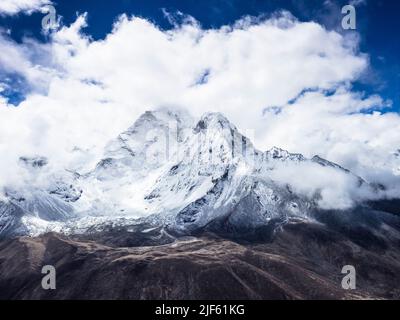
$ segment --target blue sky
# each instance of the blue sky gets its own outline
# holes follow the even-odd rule
[[[163,29],[167,29],[172,27],[164,15],[162,9],[164,8],[170,12],[180,11],[193,17],[200,22],[203,28],[217,28],[223,25],[231,24],[245,15],[270,15],[278,10],[288,10],[301,21],[316,21],[329,29],[333,29],[339,32],[350,32],[341,30],[340,25],[341,21],[340,8],[350,0],[332,0],[328,1],[316,0],[205,0],[201,1],[185,0],[172,0],[168,1],[156,0],[141,1],[135,0],[73,0],[63,1],[59,0],[54,2],[57,10],[57,14],[62,16],[62,22],[67,25],[71,23],[76,19],[77,13],[88,12],[88,28],[84,30],[95,39],[102,39],[111,29],[113,23],[118,15],[125,13],[143,17],[152,21]],[[370,55],[370,67],[363,77],[354,83],[355,89],[378,94],[384,98],[393,101],[394,110],[400,110],[400,2],[391,0],[366,0],[357,5],[357,31],[361,37],[361,51]],[[33,37],[45,42],[47,38],[42,35],[39,26],[43,13],[34,13],[30,15],[21,14],[10,16],[0,16],[0,26],[12,30],[10,35],[16,42],[27,36]],[[23,93],[16,91],[9,91],[2,94],[8,94],[11,100],[17,102],[23,98]],[[10,77],[9,81],[23,81],[15,77]]]
[[[221,112],[261,150],[268,150],[274,146],[310,157],[317,155],[344,166],[369,181],[385,184],[393,194],[399,194],[400,159],[397,155],[400,148],[400,63],[399,58],[400,2],[391,0],[245,0],[183,1],[83,0],[0,0],[0,164],[0,182],[20,177],[18,162],[20,156],[38,155],[47,157],[55,167],[66,168],[101,159],[106,144],[132,125],[137,118],[147,110],[170,108],[187,112],[197,119],[207,112]],[[42,31],[43,4],[53,2],[62,24],[55,31],[47,35]],[[341,9],[349,1],[357,7],[357,31],[346,31],[341,28]],[[335,181],[324,181],[331,188],[335,188]]]

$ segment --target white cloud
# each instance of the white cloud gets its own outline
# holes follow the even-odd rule
[[[0,33],[0,50],[2,54],[0,56],[0,71],[2,74],[22,76],[24,80],[28,83],[30,88],[41,92],[47,88],[49,76],[56,71],[51,68],[51,59],[49,51],[50,47],[46,45],[40,45],[37,43],[27,39],[23,44],[18,44],[8,38],[7,36]]]
[[[290,180],[290,185],[293,191],[306,196],[312,198],[317,194],[319,195],[318,204],[322,209],[346,209],[350,208],[355,204],[367,199],[373,199],[378,198],[378,195],[373,193],[369,187],[365,184],[360,187],[358,179],[344,172],[328,167],[323,167],[315,163],[303,162],[305,163],[297,163],[287,164],[283,163],[270,173],[272,179],[277,182],[286,185]]]
[[[256,146],[264,149],[275,145],[310,156],[317,154],[344,166],[367,178],[392,185],[391,192],[398,192],[398,184],[392,168],[397,165],[390,153],[400,147],[400,116],[396,113],[364,113],[370,109],[377,109],[388,104],[377,96],[366,96],[352,91],[351,85],[368,67],[368,56],[359,52],[357,38],[330,31],[313,22],[299,22],[286,12],[267,19],[244,18],[232,26],[206,30],[189,17],[169,31],[163,31],[145,19],[123,16],[115,23],[113,30],[105,39],[96,41],[83,34],[82,30],[86,24],[85,16],[80,16],[75,23],[54,33],[49,44],[43,45],[27,39],[23,44],[16,44],[3,35],[0,39],[0,49],[8,54],[0,57],[0,70],[17,74],[25,78],[32,92],[18,108],[7,106],[4,99],[0,101],[0,153],[4,155],[0,161],[0,177],[3,184],[18,177],[13,168],[16,159],[21,155],[37,154],[48,156],[55,167],[68,167],[76,160],[71,150],[76,146],[83,150],[90,149],[95,157],[99,155],[105,143],[132,124],[137,116],[146,110],[168,105],[184,107],[197,116],[207,111],[221,111],[242,130],[255,129]]]
[[[21,12],[25,13],[30,14],[35,11],[39,11],[46,5],[52,4],[50,0],[1,0],[0,3],[0,15],[13,15],[17,14]]]
[[[387,176],[398,174],[399,161],[393,157],[393,153],[400,144],[400,138],[398,134],[400,127],[400,116],[396,113],[389,113],[383,114],[378,111],[368,113],[364,111],[386,105],[379,96],[363,97],[359,94],[350,92],[348,88],[340,88],[330,97],[321,92],[309,92],[302,95],[292,104],[288,104],[282,107],[281,112],[277,114],[269,113],[265,114],[265,133],[261,140],[266,148],[277,144],[284,148],[297,152],[301,152],[307,156],[318,154],[349,169],[370,181],[387,184]],[[399,185],[395,184],[392,191],[399,193]]]
[[[356,6],[365,5],[367,4],[367,0],[351,0],[350,3],[350,5]]]

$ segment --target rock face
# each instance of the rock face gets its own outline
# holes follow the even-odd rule
[[[268,242],[239,242],[231,241],[205,233],[197,237],[175,239],[163,245],[132,247],[120,247],[115,244],[115,238],[98,234],[96,241],[80,238],[74,238],[52,233],[35,238],[24,237],[0,242],[0,299],[368,299],[395,299],[400,297],[400,254],[399,247],[389,247],[387,241],[375,242],[365,238],[365,230],[350,230],[353,236],[361,240],[358,244],[346,236],[323,225],[299,222],[288,224]],[[45,265],[53,265],[57,271],[57,290],[42,290],[41,285],[41,268]],[[347,291],[341,288],[342,266],[353,264],[357,272],[357,290]],[[130,237],[138,236],[131,232]]]

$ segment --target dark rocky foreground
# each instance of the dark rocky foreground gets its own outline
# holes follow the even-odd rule
[[[251,242],[226,240],[208,233],[194,237],[180,238],[171,243],[160,245],[121,248],[121,244],[137,239],[137,234],[119,232],[119,243],[114,242],[116,238],[105,234],[88,237],[72,238],[52,233],[36,238],[24,237],[1,241],[0,246],[0,299],[7,299],[396,299],[400,298],[400,258],[399,241],[389,237],[384,239],[374,231],[369,233],[363,229],[353,230],[347,234],[333,230],[325,225],[299,222],[292,222],[276,233],[272,241]],[[45,291],[41,287],[41,268],[45,265],[55,265],[57,272],[57,289]],[[357,271],[357,290],[347,291],[341,288],[342,266],[354,265]]]

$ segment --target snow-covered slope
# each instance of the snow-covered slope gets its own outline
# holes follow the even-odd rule
[[[192,232],[205,227],[220,227],[226,230],[250,229],[266,225],[272,221],[279,221],[283,223],[289,219],[313,219],[313,212],[318,209],[319,201],[324,198],[324,190],[307,188],[303,189],[279,172],[291,170],[315,169],[318,174],[339,175],[347,184],[353,184],[367,192],[373,192],[373,188],[360,178],[341,167],[317,156],[311,159],[277,148],[264,152],[257,150],[249,139],[242,135],[237,128],[220,113],[207,113],[196,121],[184,112],[164,110],[145,113],[126,131],[107,144],[103,157],[91,171],[78,173],[72,169],[52,174],[45,185],[39,189],[28,186],[20,190],[6,190],[0,204],[0,235],[23,234],[38,234],[52,230],[69,233],[80,233],[110,224],[127,225],[135,223],[136,219],[145,220],[178,232]],[[40,169],[48,164],[45,158],[25,158],[21,159],[23,165],[40,174]]]

